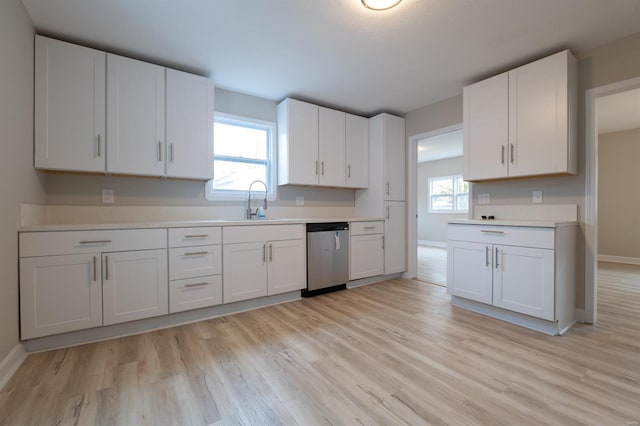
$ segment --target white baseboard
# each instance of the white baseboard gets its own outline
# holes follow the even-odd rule
[[[7,355],[4,359],[0,361],[0,390],[2,390],[17,370],[23,363],[27,356],[24,347],[21,343],[18,343]]]
[[[347,283],[347,289],[351,289],[367,285],[385,281],[398,278],[403,277],[403,273],[397,273],[395,274],[385,275],[381,275],[377,276],[354,280]]]
[[[583,309],[576,308],[575,314],[576,318],[576,321],[582,323],[587,323],[586,318],[586,311]]]
[[[438,247],[443,248],[447,248],[447,244],[446,242],[442,242],[426,240],[418,240],[417,243],[418,245],[423,246]]]
[[[598,257],[598,261],[618,263],[638,265],[640,265],[640,258],[627,257],[607,255],[603,255],[599,254]]]

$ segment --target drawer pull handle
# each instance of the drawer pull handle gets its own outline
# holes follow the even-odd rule
[[[200,283],[196,283],[186,284],[185,287],[186,288],[200,287],[210,284],[206,282],[202,282]]]
[[[191,256],[204,255],[208,254],[208,251],[202,251],[198,252],[190,252],[184,253],[184,256]]]
[[[481,230],[482,233],[497,234],[501,235],[505,233],[504,231],[486,230]]]
[[[110,240],[84,240],[86,241],[81,241],[78,243],[83,244],[105,244],[113,242]]]
[[[365,225],[364,230],[374,230],[375,228],[375,226],[366,226]]]
[[[184,238],[207,238],[208,236],[208,234],[201,234],[197,235],[185,235]]]

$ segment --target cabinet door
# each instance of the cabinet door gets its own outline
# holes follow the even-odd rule
[[[306,259],[305,240],[300,239],[298,240],[289,240],[270,242],[268,244],[268,294],[272,295],[292,291],[299,290],[306,287]]]
[[[447,266],[447,283],[448,291],[453,295],[488,304],[492,304],[493,294],[492,273],[493,257],[492,245],[488,244],[473,242],[452,241],[448,241]]]
[[[385,231],[384,236],[384,253],[385,257],[384,268],[385,274],[390,274],[406,271],[406,253],[405,202],[386,202],[385,205],[386,218],[384,227]]]
[[[369,119],[351,114],[346,114],[345,130],[346,156],[346,186],[350,188],[367,188],[369,184]]]
[[[165,69],[159,66],[115,55],[107,54],[107,172],[138,175],[161,176],[165,175]]]
[[[384,263],[385,263],[383,234],[374,234],[372,235],[359,235],[351,237],[350,256],[350,280],[354,280],[369,277],[376,276],[384,274]]]
[[[292,99],[286,99],[278,105],[278,185],[294,184],[305,185],[317,185],[319,173],[318,150],[318,106],[308,103]]]
[[[494,250],[494,267],[493,304],[502,308],[548,320],[554,320],[554,250],[522,247],[495,245]]]
[[[82,254],[77,255],[24,258],[20,260],[20,295],[21,339],[28,339],[99,326],[102,326],[102,303],[100,254]]]
[[[166,69],[166,106],[167,176],[172,177],[209,180],[213,178],[213,131],[214,109],[214,89],[213,82],[206,78],[170,69]]]
[[[104,264],[103,291],[103,301],[104,323],[106,325],[119,323],[167,314],[168,306],[167,249],[149,250],[106,253],[102,255]]]
[[[524,176],[568,172],[568,71],[568,50],[515,69],[509,73],[509,140],[512,151],[509,156],[509,176]]]
[[[223,299],[224,303],[228,303],[260,297],[267,296],[267,244],[263,242],[255,243],[228,244],[223,246]]]
[[[318,181],[319,185],[328,186],[341,187],[345,187],[345,170],[346,166],[345,161],[346,150],[345,143],[345,113],[337,110],[319,107],[319,163],[320,172]]]
[[[508,173],[509,140],[509,77],[507,72],[463,88],[463,123],[464,165],[463,176],[465,180],[470,181],[506,177]]]
[[[405,201],[405,120],[402,118],[386,114],[384,116],[384,160],[385,182],[385,200],[401,201]]]
[[[36,36],[35,43],[35,155],[34,159],[36,168],[78,171],[104,172],[106,155],[105,142],[105,71],[106,53],[47,38]]]

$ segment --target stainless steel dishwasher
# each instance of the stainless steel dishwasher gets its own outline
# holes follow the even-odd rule
[[[344,222],[336,223],[319,223],[307,224],[307,288],[302,291],[302,296],[307,297],[345,288],[349,277],[349,224]]]

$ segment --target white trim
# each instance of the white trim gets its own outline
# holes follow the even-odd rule
[[[418,240],[417,242],[419,246],[425,246],[443,248],[447,248],[447,242],[443,242],[426,240]]]
[[[419,140],[444,134],[456,131],[463,129],[463,122],[452,125],[435,130],[411,136],[407,139],[407,239],[407,270],[403,277],[413,278],[417,276],[417,175],[417,145]],[[473,213],[473,207],[472,198],[473,184],[469,183],[469,218]]]
[[[0,391],[2,390],[25,360],[27,356],[24,347],[20,342],[0,361]]]
[[[598,261],[617,263],[636,265],[640,265],[640,258],[628,257],[618,256],[606,255],[598,254]]]
[[[634,89],[640,88],[640,77],[634,78],[610,84],[590,89],[585,92],[585,205],[584,209],[585,213],[584,222],[585,246],[585,307],[582,321],[589,323],[595,323],[597,319],[597,265],[598,229],[597,225],[598,215],[597,207],[598,201],[598,144],[596,102],[597,98]]]
[[[584,323],[588,323],[586,320],[586,314],[584,309],[576,309],[575,318],[576,318],[576,322]]]

